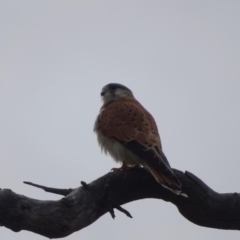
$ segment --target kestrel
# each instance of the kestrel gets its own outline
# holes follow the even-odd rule
[[[172,170],[168,161],[162,150],[161,140],[160,139],[157,126],[153,117],[135,98],[131,90],[121,84],[111,83],[103,87],[101,94],[103,105],[95,122],[94,129],[97,135],[98,142],[101,148],[105,153],[109,153],[115,161],[123,163],[121,167],[111,169],[114,171],[120,171],[127,170],[130,168],[143,166],[149,170],[153,176],[161,185],[177,194],[187,195],[181,192],[181,183]]]

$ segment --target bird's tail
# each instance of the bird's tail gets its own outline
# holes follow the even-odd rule
[[[160,146],[156,146],[152,148],[146,148],[142,146],[142,145],[135,141],[128,141],[130,142],[125,142],[123,143],[126,148],[135,154],[141,159],[143,159],[141,163],[142,165],[147,167],[147,168],[158,182],[164,187],[168,189],[174,193],[178,195],[181,195],[187,197],[187,195],[186,194],[182,192],[181,185],[180,181],[174,173],[170,166],[167,159]]]
[[[151,173],[158,182],[164,187],[176,194],[179,195],[186,197],[187,197],[187,194],[183,193],[181,188],[181,184],[179,180],[174,173],[171,168],[165,165],[163,171],[163,166],[159,166],[163,164],[161,164],[152,162],[150,164],[149,161],[146,165],[146,166]],[[159,168],[159,172],[158,170]]]

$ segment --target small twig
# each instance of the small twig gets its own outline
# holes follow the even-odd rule
[[[114,208],[120,211],[121,212],[122,212],[128,216],[129,218],[133,218],[129,212],[125,209],[123,208],[119,205],[113,204],[112,206],[108,201],[108,210],[110,214],[113,219],[115,218],[115,215]]]
[[[25,184],[39,188],[43,189],[44,191],[52,193],[61,195],[66,196],[72,192],[74,190],[70,188],[68,189],[64,189],[52,188],[36,184],[30,182],[24,181],[24,185]]]
[[[129,213],[126,209],[123,208],[119,205],[114,205],[114,208],[118,209],[119,211],[125,213],[129,218],[133,218],[131,214],[130,215],[130,211]]]
[[[114,208],[110,206],[108,206],[108,210],[110,214],[113,219],[115,218]]]
[[[88,188],[88,184],[86,182],[82,181],[80,182],[83,187],[83,188],[87,189]]]
[[[115,208],[121,212],[125,213],[128,217],[132,218],[131,214],[125,209],[120,206],[121,205],[114,204],[110,198],[109,197],[109,187],[110,189],[109,179],[107,179],[105,184],[103,193],[102,198],[105,205],[106,203],[109,212],[111,216],[114,220],[115,217],[115,215],[114,208]]]

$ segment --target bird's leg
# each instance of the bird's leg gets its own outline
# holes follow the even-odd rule
[[[136,168],[137,168],[141,167],[137,164],[136,164],[132,166],[128,166],[125,161],[123,161],[122,166],[119,168],[112,168],[111,171],[114,172],[118,172],[123,171],[132,170]]]
[[[122,163],[122,166],[119,168],[112,168],[111,171],[114,172],[118,172],[128,170],[128,168],[129,168],[125,162],[124,160]]]

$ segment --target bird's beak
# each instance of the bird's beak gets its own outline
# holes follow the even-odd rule
[[[106,93],[102,91],[101,93],[101,97],[103,97],[105,94]]]

